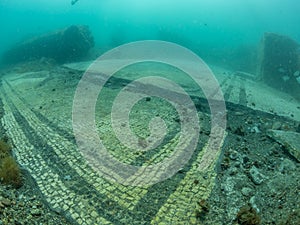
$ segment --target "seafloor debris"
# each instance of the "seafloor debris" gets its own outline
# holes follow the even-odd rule
[[[24,61],[35,60],[45,57],[46,58],[51,58],[55,60],[60,63],[73,61],[80,58],[84,56],[88,53],[89,49],[94,46],[94,41],[91,33],[88,26],[76,26],[74,25],[67,28],[30,39],[19,44],[4,53],[3,58],[3,62],[8,64],[12,64]]]
[[[238,223],[238,224],[247,225],[256,225],[260,224],[260,220],[261,220],[259,216],[253,207],[246,205],[241,208],[238,213],[236,219]]]

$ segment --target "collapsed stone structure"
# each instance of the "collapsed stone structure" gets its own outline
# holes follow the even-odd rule
[[[3,58],[3,62],[7,64],[12,64],[24,61],[32,60],[36,60],[44,57],[53,59],[60,63],[62,63],[75,60],[87,54],[90,48],[94,47],[94,42],[93,37],[90,31],[88,26],[77,26],[73,25],[64,29],[53,32],[27,40],[15,46],[4,53]]]
[[[261,80],[270,86],[277,89],[290,94],[295,98],[300,100],[300,45],[289,37],[272,33],[265,33],[262,39],[259,51],[258,75]]]

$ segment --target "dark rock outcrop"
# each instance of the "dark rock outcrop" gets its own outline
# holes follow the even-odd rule
[[[51,58],[55,60],[60,63],[76,60],[84,56],[88,53],[89,49],[94,46],[94,41],[91,33],[88,26],[78,26],[72,25],[70,27],[33,38],[29,40],[23,42],[15,46],[4,53],[3,58],[3,63],[10,64],[43,58]]]
[[[258,72],[261,80],[270,86],[290,94],[296,98],[300,100],[300,61],[299,63],[300,51],[299,45],[297,42],[286,36],[276,34],[272,33],[265,33],[262,39],[259,55],[259,61]]]

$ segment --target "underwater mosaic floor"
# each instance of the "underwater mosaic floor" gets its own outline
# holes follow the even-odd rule
[[[202,140],[201,149],[193,158],[186,171],[178,174],[169,180],[147,188],[124,186],[116,183],[112,183],[98,176],[79,153],[76,147],[75,141],[68,124],[64,125],[62,120],[58,126],[33,107],[13,85],[16,81],[11,76],[9,80],[3,80],[1,92],[5,114],[2,121],[4,126],[16,147],[14,151],[20,164],[31,173],[50,207],[56,211],[63,214],[71,220],[80,224],[137,224],[150,223],[154,224],[165,223],[179,223],[185,221],[196,222],[195,210],[199,201],[208,197],[214,182],[215,174],[212,167],[204,175],[197,170],[197,164],[205,150],[205,140]],[[165,154],[177,142],[175,137],[164,151],[157,152],[157,154]],[[107,129],[103,125],[101,129]],[[159,155],[153,155],[154,159]]]
[[[56,212],[66,216],[70,222],[81,224],[197,224],[199,215],[203,209],[199,204],[208,198],[214,186],[216,175],[213,164],[205,171],[198,171],[197,166],[206,150],[206,144],[210,129],[208,115],[203,112],[199,111],[199,117],[203,119],[204,135],[200,135],[198,146],[189,163],[171,178],[149,187],[132,187],[110,182],[100,177],[89,165],[79,152],[72,132],[71,121],[72,96],[82,72],[68,66],[70,68],[59,68],[51,72],[47,71],[19,74],[14,75],[10,74],[3,78],[1,89],[1,97],[5,113],[2,120],[3,125],[14,144],[14,152],[20,165],[28,170],[35,180],[48,205]],[[246,82],[238,76],[228,76],[220,73],[219,80],[226,100],[246,106],[275,111],[279,114],[286,113],[276,102],[272,106],[264,105],[259,96],[255,95],[254,83],[250,80]],[[98,129],[105,136],[107,141],[111,146],[118,145],[110,135],[109,127],[110,115],[101,117]],[[174,135],[170,139],[165,147],[157,150],[148,160],[162,157],[176,145],[178,136]],[[135,154],[124,155],[124,148],[113,153],[119,158],[129,162],[143,163],[144,159]],[[297,109],[293,103],[289,103],[288,117],[298,117]],[[119,88],[111,86],[108,88],[107,98]],[[99,109],[104,115],[107,109]],[[166,118],[170,118],[172,112],[168,112]],[[122,88],[122,80],[118,86]],[[273,104],[269,100],[267,104]]]

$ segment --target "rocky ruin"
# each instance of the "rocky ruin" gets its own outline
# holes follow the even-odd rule
[[[298,43],[290,38],[289,37],[272,33],[265,33],[262,39],[260,47],[259,54],[258,73],[261,80],[270,86],[282,91],[290,94],[297,99],[300,99],[300,48]]]
[[[4,53],[2,61],[7,64],[13,64],[25,61],[36,60],[43,58],[50,58],[55,60],[60,63],[68,62],[72,61],[77,60],[86,55],[90,49],[94,46],[94,40],[90,30],[88,26],[77,26],[73,25],[64,29],[45,34],[41,36],[35,37],[16,45]]]

